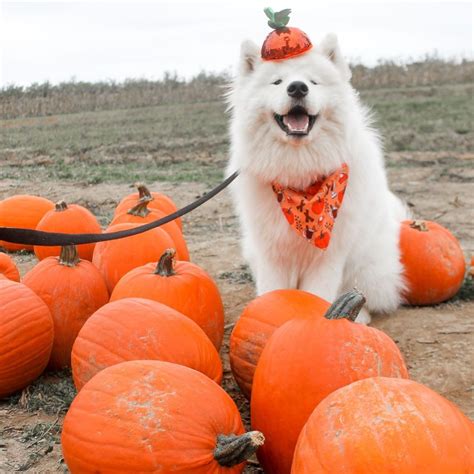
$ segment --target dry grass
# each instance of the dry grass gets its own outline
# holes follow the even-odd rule
[[[223,93],[222,87],[230,80],[226,73],[216,74],[202,72],[187,82],[174,75],[167,73],[161,81],[137,80],[130,80],[120,83],[111,81],[94,83],[82,82],[67,82],[54,85],[47,82],[40,84],[36,83],[28,87],[10,86],[0,90],[0,119],[43,116],[91,111],[99,111],[117,109],[126,109],[159,105],[209,102],[219,100]],[[463,60],[459,63],[428,56],[424,60],[405,64],[382,60],[377,66],[371,68],[358,64],[352,66],[354,87],[361,90],[372,90],[376,88],[414,87],[450,84],[463,84],[471,82],[474,78],[474,61]]]

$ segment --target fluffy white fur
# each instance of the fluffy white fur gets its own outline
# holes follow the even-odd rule
[[[356,286],[367,298],[367,309],[359,317],[359,322],[370,323],[369,312],[392,312],[400,303],[403,286],[402,268],[399,258],[399,225],[406,216],[404,205],[389,191],[379,136],[372,128],[368,112],[361,104],[357,94],[350,84],[350,71],[340,52],[336,36],[331,34],[309,52],[294,58],[281,61],[261,61],[259,47],[249,41],[242,44],[239,73],[232,86],[228,99],[232,111],[231,134],[231,156],[228,173],[241,169],[241,175],[231,187],[243,234],[243,251],[255,278],[258,294],[281,288],[298,288],[332,301],[340,294]],[[283,185],[302,190],[319,177],[329,174],[345,162],[350,166],[349,181],[344,200],[335,223],[329,248],[323,252],[309,244],[289,226],[272,191],[271,182],[275,180]],[[303,102],[309,114],[318,116],[313,128],[306,137],[289,137],[275,122],[274,113],[285,115],[292,106],[292,100],[285,89],[293,81],[304,81],[310,89]],[[281,84],[272,84],[280,78]]]

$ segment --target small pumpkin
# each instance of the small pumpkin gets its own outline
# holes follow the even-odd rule
[[[261,58],[266,61],[282,60],[297,56],[304,53],[312,48],[312,44],[309,38],[304,32],[297,28],[287,26],[289,19],[290,9],[286,9],[275,13],[270,7],[263,10],[268,18],[268,24],[273,30],[266,38],[261,49]]]
[[[414,381],[382,377],[375,377],[358,381],[337,390],[324,399],[314,410],[302,430],[295,451],[291,474],[357,474],[376,473],[421,474],[474,473],[474,433],[471,422],[450,402],[427,387]]]
[[[16,195],[0,201],[0,227],[11,227],[31,229],[35,229],[42,218],[47,212],[54,208],[54,203],[47,199],[40,197],[28,195]],[[24,249],[29,250],[33,250],[33,246],[0,241],[0,246],[10,251],[16,251]]]
[[[326,301],[314,295],[301,290],[291,289],[281,289],[272,291],[257,297],[246,306],[238,320],[231,334],[229,351],[231,368],[236,381],[246,398],[250,398],[252,383],[257,363],[264,348],[274,331],[288,321],[296,317],[315,317],[319,315],[323,316],[331,304]]]
[[[0,398],[7,396],[25,387],[35,380],[44,370],[48,362],[52,348],[54,334],[52,317],[46,304],[33,291],[23,284],[6,279],[0,279]]]
[[[113,290],[118,281],[129,271],[150,262],[157,261],[167,248],[174,248],[175,245],[170,236],[163,230],[159,228],[155,228],[141,234],[121,239],[97,243],[94,250],[93,258],[93,262],[101,272],[106,282],[109,292]],[[127,223],[110,226],[106,231],[107,233],[134,228],[140,224]]]
[[[3,252],[0,252],[0,274],[13,281],[20,282],[20,274],[18,269],[14,261],[10,256]]]
[[[89,210],[82,206],[74,204],[68,204],[62,200],[55,204],[55,208],[46,213],[37,225],[36,230],[51,232],[68,233],[72,234],[81,233],[101,233],[101,228],[99,223],[94,215]],[[41,246],[34,246],[34,250],[36,257],[40,260],[50,256],[59,256],[61,251],[61,247]],[[91,261],[95,244],[83,244],[76,247],[80,258]]]
[[[156,209],[148,209],[148,205],[152,202],[152,198],[145,198],[140,199],[136,205],[127,211],[117,214],[113,219],[110,225],[125,223],[131,223],[144,224],[164,217],[167,215],[163,211]],[[175,221],[171,221],[159,227],[170,235],[175,245],[178,259],[189,261],[189,253],[186,242],[180,229]]]
[[[124,298],[133,297],[148,298],[167,305],[193,320],[207,335],[217,349],[219,350],[222,342],[224,330],[224,308],[218,288],[210,276],[198,266],[189,262],[175,261],[175,249],[167,249],[160,258],[158,264],[150,263],[132,270],[122,277],[113,290],[111,297],[111,302]]]
[[[258,458],[265,471],[277,474],[290,472],[293,454],[299,433],[313,410],[325,397],[337,389],[362,378],[384,376],[408,378],[408,374],[401,353],[391,338],[381,331],[353,322],[366,301],[363,295],[355,290],[339,297],[322,317],[292,319],[276,330],[261,354],[254,377],[251,401],[251,420],[253,428],[263,432],[266,438],[265,446],[258,452]]]
[[[201,329],[186,316],[163,304],[143,298],[125,298],[108,304],[97,310],[84,324],[74,344],[72,351],[72,365],[74,382],[78,390],[97,373],[109,366],[128,360],[163,360],[188,366],[205,374],[219,384],[222,378],[222,365],[217,351]]]
[[[245,433],[239,412],[234,402],[222,388],[200,372],[180,365],[161,361],[140,360],[124,362],[101,371],[84,386],[74,400],[65,418],[62,434],[62,448],[65,461],[72,474],[100,472],[104,473],[125,474],[150,472],[170,473],[179,472],[191,474],[237,474],[243,471],[246,461],[264,441],[263,434],[253,432]]]
[[[56,370],[71,366],[71,352],[74,341],[86,320],[99,308],[107,303],[109,299],[109,294],[104,279],[96,267],[90,262],[86,260],[80,260],[75,246],[63,246],[59,257],[48,257],[40,262],[24,276],[23,283],[36,293],[49,307],[54,323],[54,342],[48,368]]]
[[[150,209],[156,209],[161,211],[167,215],[177,211],[177,206],[169,197],[161,193],[156,192],[152,192],[142,183],[136,183],[135,185],[138,191],[137,193],[133,193],[123,198],[117,206],[114,212],[114,217],[128,210],[138,204],[139,201],[145,198],[150,200],[148,207]],[[182,228],[182,222],[180,217],[174,221],[178,226],[181,231]]]
[[[450,231],[435,222],[415,220],[416,221],[404,221],[401,226],[400,242],[401,254],[401,260],[404,267],[408,289],[404,296],[411,305],[427,305],[438,304],[451,298],[458,292],[463,282],[465,271],[465,261],[463,252],[458,241]]]

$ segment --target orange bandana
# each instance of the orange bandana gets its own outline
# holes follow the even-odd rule
[[[272,188],[276,195],[284,215],[291,226],[296,232],[318,248],[327,249],[336,217],[343,200],[348,180],[349,169],[346,163],[342,167],[323,180],[314,183],[303,191],[298,191],[291,188],[285,188],[276,182],[272,183]]]

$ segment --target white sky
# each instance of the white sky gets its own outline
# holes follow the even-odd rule
[[[303,29],[315,44],[328,32],[337,32],[345,57],[373,66],[379,58],[408,59],[435,52],[444,57],[472,57],[472,39],[473,11],[471,2],[395,1],[347,2],[312,0],[301,1],[279,0],[218,0],[203,2],[161,0],[128,2],[106,1],[0,1],[0,87],[12,83],[24,85],[49,80],[54,83],[73,78],[90,81],[110,79],[121,80],[128,78],[161,78],[164,71],[176,71],[180,76],[189,77],[203,70],[218,72],[232,67],[237,61],[241,41],[249,37],[260,45],[269,31],[262,9],[269,4],[276,10],[288,7],[293,9],[289,25]]]

